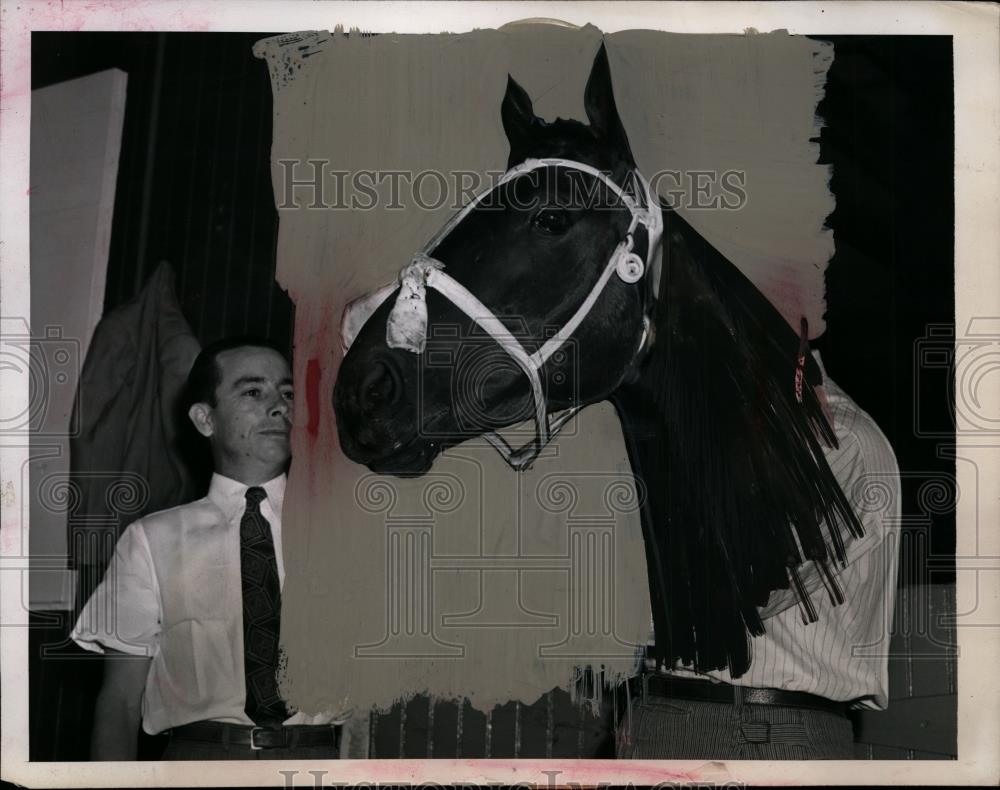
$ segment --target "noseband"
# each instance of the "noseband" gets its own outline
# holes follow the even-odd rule
[[[562,346],[588,315],[614,274],[627,284],[638,284],[648,271],[654,295],[658,292],[659,269],[657,256],[662,235],[662,217],[650,185],[637,171],[632,171],[642,188],[644,206],[640,205],[604,173],[584,163],[558,158],[529,159],[506,172],[495,185],[479,194],[446,224],[402,270],[397,281],[350,303],[345,310],[342,325],[342,337],[345,353],[375,310],[398,289],[399,293],[387,322],[386,337],[387,346],[422,355],[426,347],[427,325],[426,288],[436,290],[492,337],[523,371],[531,384],[536,432],[534,440],[514,450],[496,431],[483,434],[513,469],[520,470],[528,467],[561,429],[583,407],[575,406],[549,416],[540,371],[552,355]],[[616,246],[598,280],[569,321],[534,353],[530,355],[496,315],[455,279],[444,272],[444,264],[429,255],[479,203],[500,186],[528,172],[552,166],[582,171],[602,181],[630,211],[632,218],[625,236]],[[646,229],[648,240],[645,260],[633,251],[634,233],[640,225]],[[638,357],[647,342],[649,318],[644,316],[644,332],[633,359]]]

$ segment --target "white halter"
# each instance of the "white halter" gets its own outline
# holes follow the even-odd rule
[[[400,273],[398,280],[348,304],[342,320],[342,341],[345,353],[372,314],[398,288],[399,293],[387,323],[386,338],[387,346],[421,354],[425,351],[427,327],[426,288],[433,288],[444,296],[495,340],[523,371],[530,382],[535,411],[536,439],[515,450],[496,432],[483,435],[515,470],[526,468],[581,407],[576,406],[549,417],[539,372],[545,363],[566,341],[584,320],[615,273],[624,283],[635,284],[649,271],[653,293],[658,293],[660,271],[658,255],[662,232],[662,216],[649,183],[635,170],[635,175],[643,190],[644,207],[639,205],[604,173],[584,163],[559,158],[529,159],[504,173],[495,186],[483,191],[446,223]],[[530,171],[551,166],[566,167],[590,174],[604,183],[630,210],[632,218],[624,239],[616,246],[598,280],[571,319],[533,354],[529,354],[495,314],[463,286],[443,271],[444,264],[428,255],[493,190]],[[648,240],[645,262],[633,250],[633,234],[640,224],[647,230]],[[642,350],[648,335],[648,318],[644,318],[644,331],[637,353]]]

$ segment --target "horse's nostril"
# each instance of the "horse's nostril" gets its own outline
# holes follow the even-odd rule
[[[399,400],[402,394],[402,383],[400,375],[391,360],[376,359],[362,380],[361,390],[363,394],[364,406],[370,409],[382,408],[395,405]]]
[[[364,447],[369,449],[375,447],[378,442],[378,438],[373,430],[366,426],[359,429],[356,437],[359,444]]]

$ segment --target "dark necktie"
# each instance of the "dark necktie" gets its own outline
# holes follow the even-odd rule
[[[246,508],[240,524],[240,552],[243,606],[244,661],[246,684],[246,713],[257,725],[276,725],[287,719],[287,711],[278,691],[276,673],[278,668],[280,623],[280,587],[274,545],[269,523],[260,512],[260,504],[267,496],[262,487],[250,487],[246,493]]]

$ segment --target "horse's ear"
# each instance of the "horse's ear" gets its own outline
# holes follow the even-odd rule
[[[585,91],[585,107],[591,128],[613,146],[630,166],[634,167],[634,161],[626,134],[617,109],[614,97],[609,63],[605,45],[602,43],[594,61]]]
[[[536,119],[531,100],[525,90],[508,74],[507,88],[501,107],[501,115],[504,131],[512,148],[527,135],[529,129]]]

